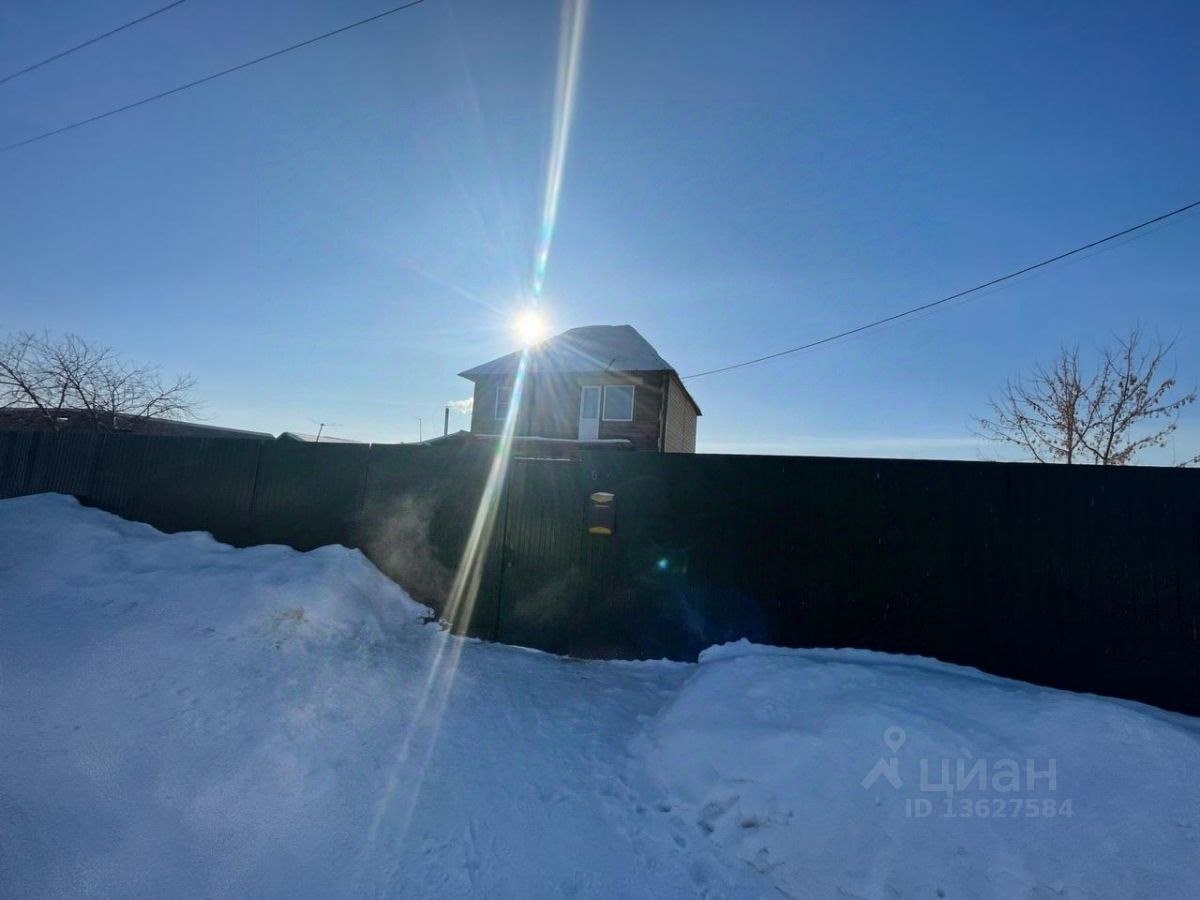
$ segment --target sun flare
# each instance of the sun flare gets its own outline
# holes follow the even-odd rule
[[[514,330],[522,345],[527,347],[537,342],[547,335],[548,327],[542,315],[536,309],[528,308],[521,311],[514,320],[513,325]]]

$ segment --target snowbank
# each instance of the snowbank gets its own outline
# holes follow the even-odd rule
[[[857,651],[791,651],[739,643],[709,650],[687,685],[648,727],[641,744],[648,763],[681,815],[723,849],[767,875],[788,895],[882,897],[1196,897],[1200,886],[1200,729],[1196,720],[1110,700],[1043,689],[928,660]]]
[[[582,662],[447,637],[409,598],[354,551],[330,547],[304,555],[280,546],[235,550],[199,534],[164,535],[54,495],[0,502],[0,896],[478,897],[1200,897],[1200,722],[1145,707],[1045,690],[934,662],[853,651],[789,651],[740,643],[711,649],[699,664]]]

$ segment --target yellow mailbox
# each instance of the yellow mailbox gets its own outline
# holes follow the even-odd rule
[[[589,534],[612,535],[615,529],[615,499],[613,493],[598,490],[590,495],[587,525]]]

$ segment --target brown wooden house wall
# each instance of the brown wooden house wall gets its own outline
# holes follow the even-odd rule
[[[628,373],[578,374],[549,373],[528,375],[516,434],[524,436],[577,439],[582,387],[632,384],[634,388],[634,419],[630,422],[599,421],[599,439],[629,439],[635,449],[655,451],[663,449],[660,437],[663,433],[664,418],[663,397],[670,374],[661,372]],[[485,376],[476,381],[471,427],[473,433],[498,434],[504,424],[495,418],[496,392],[499,387],[512,387],[514,379],[510,376]]]

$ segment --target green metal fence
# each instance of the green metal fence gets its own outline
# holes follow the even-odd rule
[[[849,646],[930,656],[1052,686],[1110,694],[1200,714],[1200,473],[1186,470],[924,461],[642,454],[596,449],[577,461],[514,459],[508,465],[493,530],[479,549],[483,579],[459,631],[581,657],[692,657],[706,645],[740,637],[789,646]],[[204,530],[233,545],[280,543],[304,550],[332,542],[358,548],[417,599],[442,612],[480,504],[492,460],[487,448],[278,443],[225,439],[0,432],[0,497],[54,491],[167,531]],[[613,534],[589,533],[592,492],[612,493],[616,510]]]

